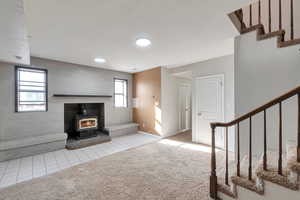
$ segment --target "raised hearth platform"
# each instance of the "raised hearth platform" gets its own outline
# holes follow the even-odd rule
[[[50,133],[52,134],[38,136],[34,136],[16,140],[4,141],[0,141],[0,162],[3,161],[9,160],[35,155],[49,152],[54,151],[65,148],[67,138],[67,134],[65,133]]]
[[[126,135],[130,134],[134,134],[138,132],[138,130],[139,124],[135,123],[125,123],[127,124],[122,124],[110,126],[105,128],[105,129],[109,134],[110,137],[117,137]]]
[[[71,150],[79,149],[82,148],[90,146],[107,142],[111,141],[111,137],[104,133],[100,133],[96,136],[84,139],[79,139],[79,140],[71,138],[70,138],[67,140],[66,149]]]

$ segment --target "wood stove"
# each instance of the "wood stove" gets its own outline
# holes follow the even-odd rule
[[[96,136],[104,132],[104,123],[105,125],[104,118],[104,103],[81,103],[79,104],[65,104],[64,109],[64,118],[65,132],[68,133],[69,138],[78,139],[83,139]]]
[[[111,139],[108,132],[104,129],[105,121],[104,103],[68,103],[64,105],[64,129],[67,134],[68,132],[68,138],[66,148],[70,150],[81,148],[110,141]]]
[[[90,115],[87,108],[87,104],[79,104],[80,109],[80,113],[76,115],[75,122],[75,129],[78,134],[78,136],[80,139],[95,136],[97,135],[98,125],[98,117],[95,115]]]

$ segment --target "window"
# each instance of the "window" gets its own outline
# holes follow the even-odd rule
[[[114,95],[115,107],[127,107],[128,104],[127,99],[127,91],[128,81],[123,79],[119,79],[115,78],[114,81]]]
[[[16,112],[42,111],[47,111],[48,107],[47,80],[47,70],[23,67],[15,67],[16,90]]]

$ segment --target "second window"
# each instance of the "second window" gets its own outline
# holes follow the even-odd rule
[[[128,103],[127,100],[128,82],[127,80],[115,78],[114,81],[114,101],[115,107],[127,107]]]

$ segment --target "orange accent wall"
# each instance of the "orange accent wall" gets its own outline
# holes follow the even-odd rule
[[[137,107],[133,109],[133,121],[139,124],[140,130],[158,135],[160,135],[160,129],[161,124],[159,114],[160,116],[161,92],[161,66],[156,68],[133,74],[133,98],[135,98],[137,103]]]

